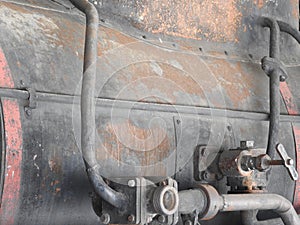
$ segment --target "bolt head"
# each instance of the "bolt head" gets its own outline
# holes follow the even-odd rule
[[[131,223],[135,221],[135,216],[131,214],[132,215],[129,215],[127,219],[129,223],[130,222]]]
[[[165,216],[160,215],[158,218],[158,221],[161,223],[165,223],[166,221],[166,220]]]
[[[209,179],[209,173],[208,172],[204,172],[203,175],[203,177],[205,180]]]
[[[204,147],[201,151],[201,155],[205,157],[206,156],[208,156],[208,152],[209,153],[207,149],[205,148]]]
[[[294,160],[292,159],[287,159],[286,162],[286,164],[290,166],[294,165]]]
[[[242,141],[240,142],[240,146],[243,150],[244,149],[254,148],[254,141]]]
[[[27,116],[31,116],[32,114],[32,110],[29,108],[27,108],[26,107],[25,112]]]
[[[135,187],[136,182],[134,181],[136,180],[129,180],[128,182],[128,186],[131,187]]]
[[[103,224],[109,224],[110,220],[110,215],[107,213],[105,213],[101,215],[100,220]]]
[[[193,224],[191,220],[188,220],[184,222],[184,225],[192,225]]]
[[[280,78],[280,82],[284,82],[287,78],[285,75],[281,75]]]

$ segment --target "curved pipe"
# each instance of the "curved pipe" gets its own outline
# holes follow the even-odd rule
[[[264,220],[261,221],[257,220],[257,216],[258,210],[253,210],[249,211],[242,211],[241,213],[241,217],[243,224],[244,225],[278,225],[282,225],[284,224],[282,220],[279,218]],[[298,216],[299,218],[299,215]]]
[[[269,75],[270,77],[270,117],[269,134],[268,141],[267,154],[273,159],[275,155],[276,149],[275,151],[277,145],[279,141],[280,115],[280,76],[279,71],[275,70]],[[269,56],[277,60],[280,60],[280,48],[279,44],[280,40],[280,31],[290,34],[294,38],[300,43],[300,33],[295,29],[288,24],[284,22],[269,18],[262,17],[258,20],[261,26],[270,28],[270,39]]]
[[[264,17],[260,17],[258,20],[258,21],[261,26],[270,28],[270,41],[269,56],[272,58],[279,59],[280,55],[280,49],[279,45],[280,41],[280,29],[278,24],[276,20],[271,18]]]
[[[239,211],[260,210],[272,210],[278,214],[282,220],[285,225],[300,225],[300,221],[298,216],[290,201],[279,195],[275,194],[231,194],[227,195],[222,195],[224,203],[223,204],[223,208],[220,210],[224,212],[229,211]]]
[[[269,89],[270,93],[270,100],[269,133],[268,139],[267,154],[273,159],[276,151],[276,147],[279,142],[279,138],[280,116],[280,75],[276,69],[270,75]],[[270,18],[262,17],[258,20],[262,27],[270,27],[270,38],[269,57],[279,60],[280,54],[279,41],[280,43],[280,29],[278,24],[276,20]]]
[[[300,44],[300,32],[296,29],[294,28],[289,24],[281,21],[277,21],[277,22],[279,26],[281,31],[289,34]]]
[[[220,195],[212,186],[208,185],[202,185],[199,189],[195,189],[179,192],[179,198],[180,202],[182,202],[179,206],[179,212],[183,214],[191,214],[197,209],[198,212],[200,212],[200,217],[203,220],[207,220],[213,218],[218,212],[241,211],[272,210],[278,214],[282,220],[285,225],[300,225],[300,221],[298,216],[295,210],[290,201],[279,195],[275,194],[228,194]],[[189,203],[184,204],[187,202],[183,199],[195,199]],[[198,190],[197,194],[195,194],[195,190]],[[248,217],[248,222],[250,221],[250,217]]]
[[[81,146],[83,158],[86,167],[90,182],[91,182],[95,191],[101,198],[117,208],[122,208],[127,206],[127,200],[125,195],[110,188],[104,181],[100,174],[100,170],[101,168],[96,159],[95,146],[95,132],[96,128],[95,121],[95,89],[96,77],[97,59],[98,55],[97,51],[98,33],[98,24],[99,22],[98,13],[94,5],[87,0],[71,0],[75,7],[82,11],[86,16],[86,24],[84,58],[83,77],[82,81],[81,100]]]

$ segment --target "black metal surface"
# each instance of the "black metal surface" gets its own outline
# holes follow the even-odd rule
[[[55,224],[60,225],[66,224],[71,225],[81,225],[79,224],[92,225],[99,224],[99,219],[93,209],[91,199],[92,188],[87,177],[83,161],[81,152],[73,132],[72,119],[72,109],[71,105],[67,105],[48,102],[38,102],[38,108],[32,111],[32,115],[30,119],[27,118],[24,111],[21,111],[24,144],[23,145],[23,150],[22,173],[20,195],[20,206],[14,224],[23,225]],[[21,109],[24,106],[20,104]]]

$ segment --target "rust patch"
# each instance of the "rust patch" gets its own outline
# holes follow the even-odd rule
[[[237,35],[237,31],[241,24],[242,14],[238,9],[236,0],[230,0],[226,1],[220,0],[189,0],[180,2],[179,5],[177,1],[165,0],[144,1],[139,2],[137,7],[138,12],[137,15],[139,19],[136,25],[137,26],[149,32],[158,33],[193,39],[203,39],[220,42],[224,42],[228,41],[233,42],[238,42]]]
[[[240,106],[242,102],[248,98],[251,94],[252,87],[254,81],[251,80],[249,74],[247,74],[243,71],[242,66],[240,62],[232,63],[228,62],[225,60],[214,60],[209,64],[208,64],[211,69],[216,75],[217,79],[219,80],[220,84],[226,91],[226,93],[230,99],[232,104],[236,108]]]
[[[294,96],[292,94],[289,88],[287,83],[285,82],[281,82],[280,85],[280,91],[286,106],[287,110],[290,116],[291,115],[298,115],[298,109],[297,104],[295,104]]]
[[[188,95],[191,97],[187,100],[184,101],[196,105],[200,105],[201,99],[205,99],[204,91],[200,85],[186,72],[169,64],[157,62],[142,62],[135,64],[131,65],[118,72],[116,79],[120,82],[120,81],[125,85],[130,85],[130,89],[124,94],[128,96],[118,96],[118,98],[126,97],[130,96],[134,96],[135,100],[143,102],[151,102],[173,104],[183,101],[182,97]],[[144,99],[140,99],[139,96],[144,96],[146,92],[148,98]],[[162,99],[157,96],[164,97]],[[145,87],[142,90],[141,86]],[[152,98],[149,98],[151,94]]]
[[[73,51],[80,59],[83,59],[83,50],[84,42],[85,34],[84,36],[85,25],[79,23],[74,21],[70,20],[70,18],[65,18],[61,17],[59,20],[55,19],[54,21],[59,28],[59,29],[55,30],[53,34],[58,37],[56,38],[54,44],[57,46],[67,47]]]
[[[98,42],[98,56],[104,55],[103,54],[103,52],[131,43],[136,42],[136,39],[135,39],[124,34],[120,32],[110,28],[100,26],[98,31],[98,35],[100,40]]]
[[[123,161],[122,155],[126,155],[127,158],[133,157],[139,160],[139,166],[150,166],[162,161],[168,156],[172,150],[170,141],[168,136],[165,130],[160,127],[156,126],[148,129],[144,129],[133,124],[131,121],[128,120],[123,122],[111,124],[112,123],[107,123],[104,129],[98,130],[100,136],[103,141],[103,145],[105,148],[107,153],[107,157],[113,158],[118,161]]]
[[[265,0],[258,0],[254,1],[254,3],[257,7],[258,8],[260,9],[263,8],[264,4],[265,4]]]
[[[297,22],[299,19],[299,1],[297,0],[290,0],[292,9],[292,15],[296,20]]]
[[[18,5],[11,3],[1,3],[3,7],[2,10],[10,10],[6,20],[3,19],[3,21],[10,21],[10,23],[7,23],[8,28],[16,30],[23,30],[23,33],[17,33],[19,39],[29,42],[30,44],[43,46],[43,48],[55,48],[59,47],[68,48],[75,54],[81,58],[83,58],[83,54],[84,36],[85,25],[71,18],[70,19],[70,15],[65,15],[61,13],[52,12],[52,11],[49,12],[45,10],[34,8],[27,9],[26,7]]]
[[[1,5],[3,5],[10,8],[11,9],[15,11],[18,11],[20,13],[30,13],[30,10],[24,7],[19,7],[21,6],[12,3],[6,2],[1,2]]]

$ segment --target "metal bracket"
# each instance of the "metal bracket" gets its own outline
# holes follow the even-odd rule
[[[34,89],[30,88],[26,88],[26,89],[28,93],[28,97],[29,95],[27,103],[24,107],[25,112],[27,117],[31,117],[32,113],[32,109],[35,109],[37,105],[36,98],[36,91]]]

